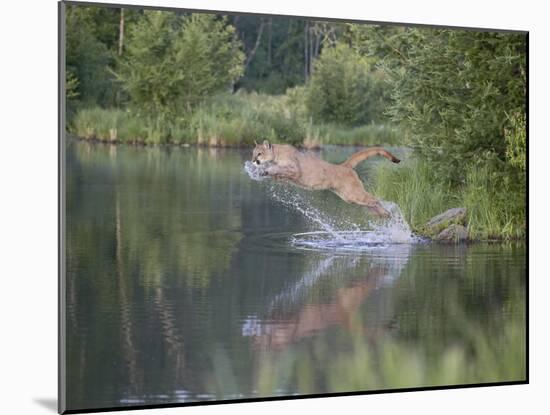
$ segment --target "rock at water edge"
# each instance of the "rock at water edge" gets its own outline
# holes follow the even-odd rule
[[[426,223],[422,228],[422,232],[428,236],[434,236],[439,234],[443,230],[453,224],[464,225],[466,217],[466,208],[452,208],[442,213],[435,216]]]
[[[466,241],[468,238],[468,232],[465,226],[456,224],[452,224],[439,233],[434,239],[437,241],[442,242],[457,243]]]

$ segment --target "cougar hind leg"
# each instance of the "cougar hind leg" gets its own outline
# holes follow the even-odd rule
[[[367,192],[363,190],[363,193],[357,196],[350,201],[354,203],[365,206],[372,212],[377,215],[384,218],[388,218],[391,216],[389,211],[386,210],[377,199]]]
[[[369,193],[364,190],[361,184],[361,188],[357,188],[353,189],[353,192],[349,192],[338,190],[333,190],[338,196],[346,202],[356,204],[367,207],[370,211],[380,217],[389,218],[391,215],[381,204],[376,198]]]

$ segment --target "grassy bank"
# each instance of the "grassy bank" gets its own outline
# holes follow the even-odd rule
[[[524,238],[526,233],[525,210],[525,185],[520,182],[510,183],[506,174],[492,171],[487,167],[470,166],[462,183],[457,187],[443,181],[431,170],[428,163],[412,158],[404,161],[398,168],[384,163],[377,167],[372,191],[380,198],[396,202],[401,208],[404,216],[416,232],[432,217],[452,207],[465,207],[467,211],[467,226],[470,238],[474,240],[509,239]]]
[[[152,144],[193,144],[222,147],[250,145],[256,140],[268,139],[276,143],[287,143],[309,147],[316,147],[322,144],[355,145],[366,145],[381,144],[394,145],[399,144],[400,138],[399,132],[396,128],[384,125],[365,125],[357,127],[349,127],[330,124],[314,124],[307,115],[302,103],[291,95],[272,96],[254,93],[241,93],[237,94],[222,94],[215,96],[185,116],[175,117],[145,115],[133,110],[105,109],[96,107],[79,109],[73,117],[68,127],[69,132],[84,139],[92,139],[109,142]]]
[[[83,139],[117,143],[196,145],[219,147],[251,146],[255,141],[267,139],[275,143],[286,143],[312,148],[325,144],[348,145],[403,145],[404,140],[398,129],[385,125],[366,125],[355,127],[347,127],[331,124],[314,124],[308,116],[301,97],[291,90],[286,94],[277,96],[253,93],[221,94],[210,99],[187,115],[180,117],[148,116],[132,110],[85,108],[78,111],[69,124],[69,132]],[[376,168],[372,192],[382,199],[394,201],[400,206],[407,221],[417,231],[432,217],[452,207],[465,207],[468,211],[467,225],[471,239],[517,239],[525,236],[525,179],[511,180],[510,172],[504,173],[497,168],[484,165],[469,167],[459,185],[449,183],[434,173],[429,163],[411,157],[398,166],[381,162]]]

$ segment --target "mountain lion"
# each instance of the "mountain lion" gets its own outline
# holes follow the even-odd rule
[[[329,163],[309,152],[302,152],[291,145],[270,144],[266,139],[261,145],[257,143],[253,151],[252,162],[262,169],[260,175],[291,183],[310,190],[330,190],[346,202],[365,206],[371,211],[379,216],[387,218],[391,215],[374,196],[364,190],[363,183],[354,169],[361,161],[378,154],[398,164],[400,160],[386,150],[380,147],[374,147],[364,150],[355,153],[344,162],[338,165]]]

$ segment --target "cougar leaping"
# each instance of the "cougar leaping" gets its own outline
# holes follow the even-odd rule
[[[310,190],[330,190],[348,203],[353,203],[365,206],[371,211],[379,216],[388,218],[390,214],[374,196],[364,190],[363,183],[354,169],[361,161],[378,154],[398,164],[400,160],[386,150],[380,147],[372,147],[354,154],[341,164],[337,165],[326,162],[310,152],[302,152],[291,145],[284,145],[270,144],[267,140],[260,144],[256,144],[253,151],[252,162],[262,168],[261,175],[268,176],[274,179],[288,182]]]

